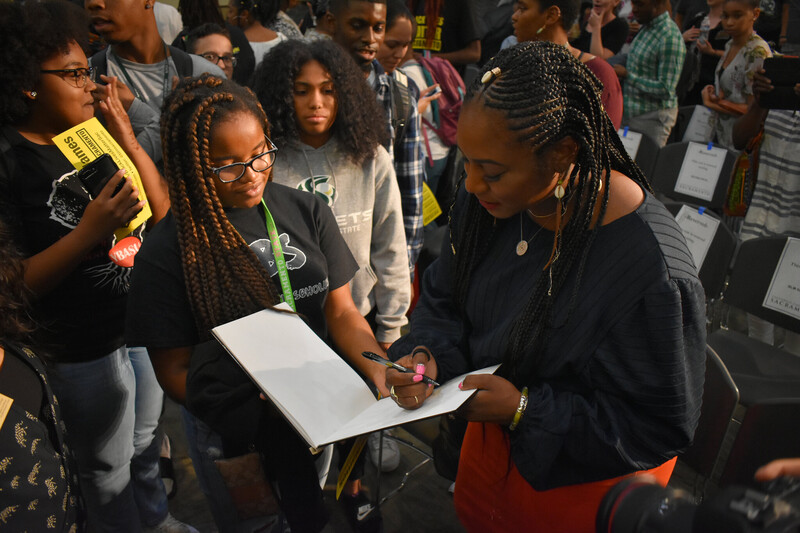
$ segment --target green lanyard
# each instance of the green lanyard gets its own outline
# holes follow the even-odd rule
[[[280,280],[283,296],[283,300],[296,312],[296,307],[285,261],[279,237],[274,220],[262,197],[261,202],[265,215],[266,226],[270,240],[273,253]]]

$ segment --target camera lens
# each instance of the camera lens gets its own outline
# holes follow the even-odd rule
[[[682,491],[659,485],[652,476],[636,476],[624,480],[613,487],[603,499],[600,505],[596,521],[596,532],[601,533],[661,533],[692,532],[692,523],[696,509],[696,504],[690,495]]]

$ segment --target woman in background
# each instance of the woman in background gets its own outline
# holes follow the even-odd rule
[[[726,0],[723,5],[722,16],[723,29],[731,36],[717,65],[714,86],[709,85],[703,88],[702,93],[703,104],[717,113],[716,134],[716,143],[730,149],[734,147],[732,130],[736,119],[744,114],[753,100],[753,75],[763,64],[764,58],[773,56],[769,45],[754,32],[753,26],[760,13],[759,0]]]

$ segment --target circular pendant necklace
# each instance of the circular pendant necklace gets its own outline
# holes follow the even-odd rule
[[[543,228],[542,226],[538,229],[530,239],[526,240],[523,233],[523,213],[520,213],[520,239],[516,246],[516,254],[519,256],[523,256],[527,252],[529,245]]]

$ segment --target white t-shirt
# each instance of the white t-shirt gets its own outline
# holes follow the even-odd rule
[[[260,64],[266,54],[274,47],[282,41],[288,40],[286,36],[279,32],[276,32],[277,37],[269,41],[257,42],[250,41],[250,44],[255,56],[256,64],[256,68]]]

